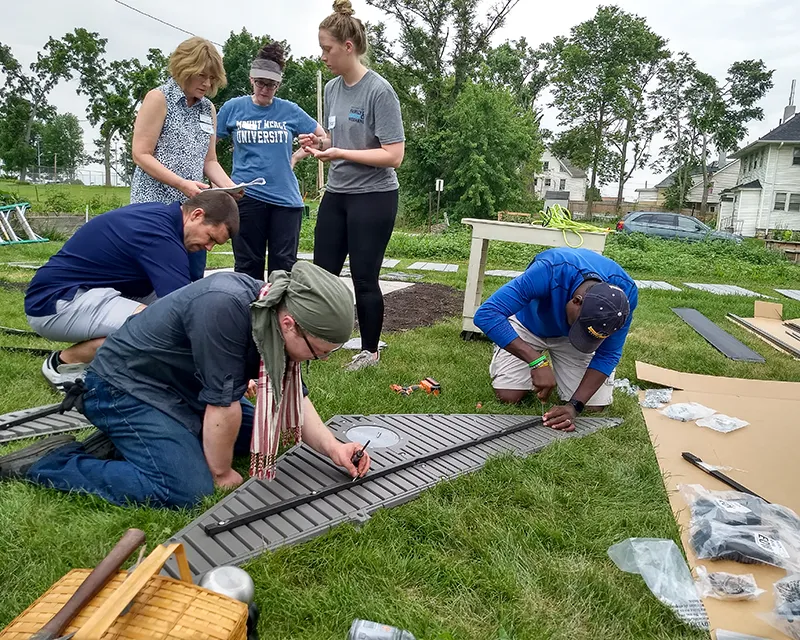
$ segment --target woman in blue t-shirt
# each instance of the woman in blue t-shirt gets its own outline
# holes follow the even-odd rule
[[[217,134],[218,138],[231,137],[233,144],[233,169],[231,177],[235,183],[249,182],[259,177],[266,180],[265,185],[248,187],[239,202],[240,232],[233,240],[235,271],[247,274],[260,280],[264,280],[265,254],[268,249],[268,270],[291,270],[296,260],[303,209],[303,202],[293,168],[296,162],[309,154],[300,149],[292,154],[293,139],[300,134],[324,134],[322,127],[295,103],[275,97],[281,82],[285,61],[282,45],[274,42],[263,47],[251,65],[250,78],[253,94],[228,100],[221,108],[217,117]]]

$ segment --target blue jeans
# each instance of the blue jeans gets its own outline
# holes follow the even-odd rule
[[[214,483],[203,452],[201,435],[195,435],[190,428],[198,430],[203,417],[198,415],[198,425],[186,425],[106,382],[90,370],[85,381],[88,390],[84,396],[84,413],[91,422],[111,439],[124,460],[101,460],[87,454],[80,443],[73,443],[57,449],[35,463],[27,473],[31,481],[65,491],[77,491],[95,494],[115,504],[147,503],[152,506],[189,507],[214,491]],[[249,452],[254,410],[252,404],[242,398],[242,422],[233,453]]]

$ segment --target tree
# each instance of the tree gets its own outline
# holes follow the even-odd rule
[[[547,49],[552,64],[553,104],[559,109],[558,122],[580,130],[580,135],[572,140],[583,139],[588,146],[580,152],[579,156],[592,158],[589,164],[591,179],[587,211],[591,214],[594,188],[614,178],[625,181],[633,171],[627,167],[629,145],[634,147],[633,170],[640,164],[648,129],[643,123],[647,113],[644,107],[647,88],[658,67],[667,56],[664,40],[650,29],[644,19],[625,12],[614,6],[601,6],[593,18],[572,28],[570,36],[558,38]],[[616,154],[608,149],[615,141],[618,150]]]
[[[490,49],[486,52],[479,76],[481,80],[494,86],[507,88],[512,94],[521,108],[525,110],[533,111],[535,100],[547,83],[547,72],[543,65],[545,58],[544,52],[540,49],[533,49],[527,42],[525,38],[521,38],[517,41],[505,42],[494,48]]]
[[[772,79],[773,71],[767,70],[762,60],[747,60],[733,63],[728,70],[725,85],[719,86],[713,76],[696,71],[692,85],[692,97],[689,121],[699,135],[699,160],[702,171],[704,187],[702,193],[700,213],[706,212],[710,179],[707,160],[709,147],[712,142],[718,151],[733,149],[746,135],[746,124],[753,119],[762,120],[764,115],[763,109],[755,105],[773,85]]]
[[[38,52],[36,61],[30,64],[29,72],[25,72],[22,66],[16,59],[7,45],[0,43],[0,67],[6,76],[4,85],[0,93],[5,100],[12,99],[11,105],[18,110],[25,100],[28,104],[27,115],[13,154],[15,167],[19,170],[21,180],[25,180],[28,167],[35,157],[35,152],[31,145],[34,124],[42,109],[47,106],[47,95],[60,81],[71,78],[71,71],[67,63],[68,52],[60,41],[49,38],[42,51]]]
[[[409,187],[403,190],[404,210],[419,215],[428,210],[428,196],[437,178],[446,177],[442,169],[451,163],[442,143],[442,136],[454,141],[459,133],[448,130],[460,118],[451,115],[462,91],[476,82],[495,80],[498,84],[516,82],[524,72],[514,73],[513,65],[504,67],[502,58],[515,52],[513,46],[498,52],[488,65],[487,56],[491,50],[491,39],[519,0],[502,0],[490,8],[482,20],[478,16],[479,0],[431,0],[423,4],[417,0],[368,0],[368,4],[382,10],[396,22],[399,31],[397,39],[390,40],[382,23],[369,26],[371,66],[389,81],[397,93],[401,103],[406,131],[406,158],[400,169],[401,182]],[[461,201],[461,194],[452,188],[445,192],[445,206]],[[479,146],[492,135],[489,130],[474,131],[482,140],[473,142]],[[520,98],[525,87],[520,85]],[[527,54],[527,46],[523,44],[522,48]]]
[[[75,171],[85,160],[83,140],[83,131],[76,116],[70,113],[56,115],[41,126],[39,134],[40,138],[41,158],[42,165],[48,167],[56,167],[73,179]]]
[[[493,218],[498,210],[518,207],[526,197],[525,182],[520,174],[531,157],[540,157],[542,148],[538,141],[537,121],[531,111],[522,111],[514,95],[508,89],[495,87],[488,84],[467,82],[464,86],[455,104],[446,117],[446,126],[440,138],[441,145],[446,161],[442,169],[445,176],[445,194],[452,202],[453,217],[460,219],[466,217]]]
[[[79,75],[78,93],[88,97],[87,117],[90,123],[99,128],[101,136],[99,146],[102,151],[102,161],[105,167],[105,185],[111,186],[112,154],[112,145],[117,135],[124,140],[131,134],[139,105],[149,90],[163,83],[166,77],[167,59],[159,49],[149,49],[145,63],[135,58],[108,62],[104,59],[106,39],[100,38],[98,33],[79,28],[64,36],[63,43],[69,52],[68,63]]]
[[[31,125],[31,141],[26,142],[24,138],[27,126],[31,118],[32,106],[30,102],[16,92],[8,92],[0,102],[0,149],[0,158],[6,171],[19,172],[23,180],[28,167],[36,163],[36,149],[31,142],[43,118],[52,115],[52,107],[40,106],[38,116]]]

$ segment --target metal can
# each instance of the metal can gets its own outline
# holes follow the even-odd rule
[[[357,619],[353,621],[349,634],[348,640],[417,640],[410,632],[386,625],[366,620]]]

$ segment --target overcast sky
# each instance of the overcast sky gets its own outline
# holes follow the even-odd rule
[[[788,0],[620,0],[617,5],[646,18],[651,28],[667,40],[672,51],[686,50],[702,69],[722,80],[731,61],[761,57],[769,68],[774,70],[774,87],[762,102],[766,120],[750,124],[748,140],[757,138],[776,126],[788,101],[791,78],[800,79],[800,56],[798,52],[800,16],[800,4]],[[0,42],[9,45],[17,59],[27,67],[50,35],[57,38],[79,26],[108,38],[107,58],[144,57],[149,47],[157,47],[168,53],[188,35],[137,13],[113,0],[31,0],[15,2],[4,1],[4,18],[0,24]],[[318,56],[317,25],[330,11],[330,0],[255,1],[251,0],[171,0],[123,0],[128,4],[200,36],[222,44],[231,32],[245,27],[251,32],[288,40],[295,56]],[[524,36],[534,46],[568,32],[572,26],[593,16],[599,3],[586,0],[563,0],[556,2],[521,0],[496,36],[495,43]],[[51,94],[51,102],[61,111],[71,112],[85,119],[86,100],[76,95],[74,82],[59,85]],[[653,184],[660,177],[648,170],[635,174],[626,187],[626,197],[633,198],[635,188]],[[361,0],[352,0],[358,17],[375,22],[384,16]],[[557,129],[555,113],[540,101],[545,110],[544,127]],[[86,149],[96,136],[84,120]],[[617,194],[614,184],[604,187],[603,194]]]

